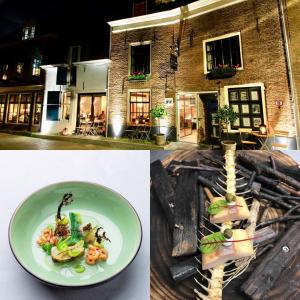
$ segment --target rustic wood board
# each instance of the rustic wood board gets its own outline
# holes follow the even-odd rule
[[[196,299],[193,290],[196,286],[192,278],[186,280],[176,285],[172,280],[169,273],[169,268],[176,260],[171,257],[172,243],[171,234],[167,223],[158,202],[153,198],[156,196],[151,194],[151,284],[151,299],[156,300],[183,300]],[[268,300],[275,299],[288,299],[293,300],[299,297],[298,281],[289,282],[286,278],[291,278],[299,275],[299,269],[295,269],[300,263],[296,258],[292,268],[286,269],[279,278],[274,287],[268,294]],[[252,262],[248,270],[236,279],[231,282],[223,291],[223,300],[245,300],[250,299],[241,292],[240,287],[244,281],[248,278],[251,273],[264,258],[265,254]],[[162,161],[165,167],[173,160],[194,160],[200,157],[197,149],[190,151],[175,151]],[[288,156],[278,151],[273,151],[272,154],[284,166],[291,167],[300,174],[300,170],[294,160]],[[264,151],[251,151],[261,159],[269,157],[270,152]],[[211,149],[203,152],[211,153]]]

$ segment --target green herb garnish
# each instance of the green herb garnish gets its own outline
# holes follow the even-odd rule
[[[76,264],[74,268],[75,272],[79,273],[83,273],[85,271],[85,267],[79,264],[77,266]]]
[[[51,255],[52,244],[50,243],[46,243],[42,245],[42,249],[49,255]]]
[[[227,206],[227,201],[225,200],[217,200],[217,201],[211,204],[208,209],[208,214],[211,215],[215,215],[222,211],[223,208]]]
[[[200,251],[204,254],[209,254],[214,252],[221,246],[223,241],[225,241],[225,238],[223,233],[221,232],[216,232],[203,238],[200,243]]]

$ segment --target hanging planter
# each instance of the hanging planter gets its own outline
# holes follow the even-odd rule
[[[235,76],[237,69],[237,68],[241,67],[239,65],[235,66],[221,65],[218,66],[220,67],[214,68],[207,74],[206,78],[210,80],[216,79],[229,78]]]
[[[128,76],[128,78],[129,81],[147,81],[149,77],[149,75],[148,74],[140,73],[135,73]]]

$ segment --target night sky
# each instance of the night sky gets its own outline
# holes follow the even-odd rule
[[[103,47],[107,47],[109,36],[109,27],[106,22],[131,16],[131,9],[130,0],[81,0],[77,1],[73,0],[0,0],[0,37],[3,37],[22,27],[23,23],[29,20],[37,20],[42,23],[51,31],[75,39],[96,39],[103,42]]]

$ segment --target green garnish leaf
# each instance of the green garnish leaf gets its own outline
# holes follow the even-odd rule
[[[83,273],[85,271],[85,267],[79,264],[77,266],[76,264],[74,268],[75,272],[79,273]]]
[[[51,255],[52,244],[48,243],[46,243],[42,245],[42,249],[49,255]]]
[[[74,248],[76,249],[72,249],[68,251],[68,255],[71,257],[76,257],[81,253],[81,249],[79,248]]]
[[[225,241],[225,238],[222,232],[216,232],[203,238],[200,243],[200,248],[199,250],[204,254],[209,254],[214,252],[221,246],[223,241]]]
[[[222,211],[223,209],[223,208],[227,206],[227,201],[225,200],[217,200],[217,201],[211,204],[208,209],[208,213],[211,215],[215,215]]]

